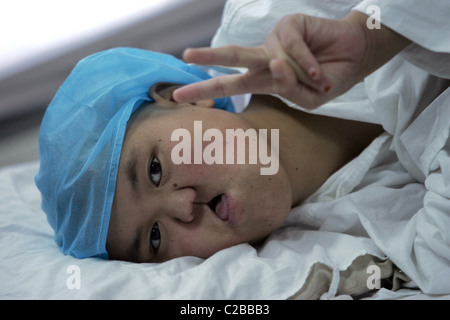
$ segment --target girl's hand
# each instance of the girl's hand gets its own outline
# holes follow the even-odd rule
[[[280,20],[269,34],[265,43],[257,47],[248,47],[228,46],[217,48],[187,49],[183,56],[187,62],[205,65],[219,65],[233,67],[244,67],[248,69],[246,73],[223,76],[185,86],[174,92],[174,99],[179,102],[193,102],[199,100],[210,99],[247,93],[264,94],[277,94],[303,107],[312,109],[345,92],[396,54],[406,45],[406,41],[398,41],[400,36],[382,25],[382,30],[373,31],[366,28],[367,15],[353,10],[348,16],[341,20],[319,18],[301,14],[289,15]],[[397,41],[394,46],[388,43],[391,39]],[[379,42],[384,44],[378,48]]]

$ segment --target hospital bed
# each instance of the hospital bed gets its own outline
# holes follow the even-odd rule
[[[35,185],[34,178],[39,166],[38,161],[1,168],[0,171],[0,299],[288,299],[296,296],[313,273],[318,274],[318,262],[329,267],[332,275],[323,288],[315,290],[314,298],[331,299],[353,299],[350,295],[338,293],[336,285],[339,281],[339,271],[345,271],[360,252],[364,251],[384,262],[385,257],[369,240],[332,232],[310,231],[292,227],[283,229],[275,233],[259,247],[243,244],[223,250],[205,260],[193,257],[183,257],[160,264],[141,264],[119,261],[109,261],[93,258],[80,260],[61,254],[53,238],[53,232],[41,207],[40,194]],[[362,299],[449,299],[450,295],[435,296],[423,294],[420,290],[404,288],[394,291],[382,288],[367,295]],[[364,286],[374,284],[369,277],[375,274],[368,270],[361,270],[368,275],[358,284]],[[300,298],[312,298],[307,295]]]

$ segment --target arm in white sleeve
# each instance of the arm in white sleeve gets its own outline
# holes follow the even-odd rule
[[[431,2],[423,0],[365,0],[353,8],[354,9],[374,18],[379,18],[381,23],[386,26],[414,42],[401,53],[404,58],[419,67],[426,70],[430,73],[443,78],[450,78],[450,31],[450,2],[446,0],[435,0]]]

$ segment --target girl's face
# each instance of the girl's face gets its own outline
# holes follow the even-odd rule
[[[241,128],[245,131],[253,126],[241,115],[211,108],[209,100],[196,105],[175,103],[169,99],[174,88],[155,88],[150,91],[155,103],[147,107],[129,125],[123,146],[117,179],[115,195],[108,232],[107,247],[110,259],[115,259],[140,262],[160,262],[182,256],[208,257],[220,250],[241,243],[257,243],[265,238],[282,224],[291,208],[292,196],[290,183],[281,163],[276,175],[260,175],[261,164],[230,164],[175,164],[172,160],[172,149],[181,142],[171,140],[172,133],[179,128],[188,129],[193,143],[194,137],[194,121],[201,121],[203,132],[210,128],[218,129],[223,134],[225,151],[225,130]],[[212,142],[203,142],[202,150]]]

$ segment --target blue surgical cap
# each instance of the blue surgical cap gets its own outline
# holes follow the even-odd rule
[[[148,93],[149,88],[156,83],[164,82],[187,84],[210,78],[210,76],[199,68],[185,63],[169,55],[133,48],[116,48],[94,54],[80,61],[59,89],[46,111],[41,126],[39,136],[40,168],[35,180],[42,196],[42,209],[46,213],[48,221],[55,232],[55,240],[63,253],[79,258],[96,257],[107,259],[106,241],[115,189],[119,162],[127,123],[132,113],[146,101],[153,102]],[[229,98],[215,100],[215,107],[233,112],[233,106]]]

